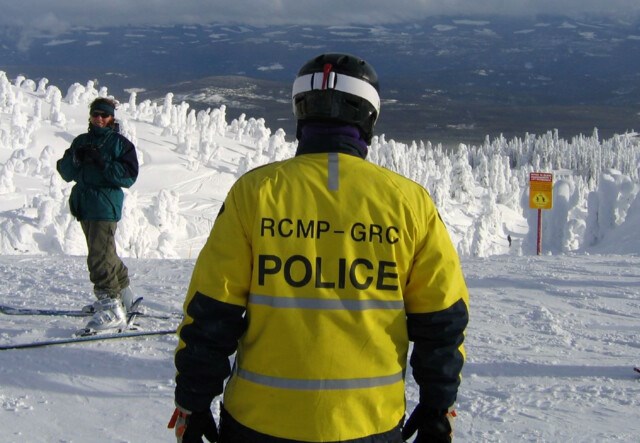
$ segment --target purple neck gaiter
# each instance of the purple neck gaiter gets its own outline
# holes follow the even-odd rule
[[[368,152],[368,148],[367,144],[362,137],[358,128],[350,125],[343,125],[331,123],[305,123],[301,125],[298,149],[296,155],[308,153],[331,152],[341,152],[366,158]]]

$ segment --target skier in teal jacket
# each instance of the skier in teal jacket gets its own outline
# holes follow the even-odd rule
[[[99,330],[119,328],[125,323],[125,311],[132,303],[134,298],[129,286],[128,269],[116,253],[115,236],[117,222],[121,219],[124,196],[122,188],[128,188],[134,184],[138,175],[138,162],[135,147],[132,142],[118,132],[114,115],[116,104],[113,100],[105,98],[96,98],[90,106],[89,132],[77,136],[57,164],[57,170],[66,182],[76,181],[69,198],[70,212],[80,222],[87,241],[88,251],[87,262],[91,280],[94,285],[94,293],[98,301],[87,307],[87,310],[96,312],[86,327]]]

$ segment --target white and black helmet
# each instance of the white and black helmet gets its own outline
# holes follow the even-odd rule
[[[352,55],[339,53],[329,53],[317,56],[303,65],[299,71],[293,85],[292,96],[293,111],[299,126],[301,122],[310,121],[332,121],[356,125],[369,145],[373,134],[373,129],[380,112],[380,103],[378,77],[372,66],[362,59]]]

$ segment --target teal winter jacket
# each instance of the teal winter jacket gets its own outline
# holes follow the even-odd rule
[[[57,169],[63,179],[68,182],[75,181],[69,200],[71,214],[80,221],[86,220],[119,221],[121,217],[124,198],[123,187],[128,188],[136,181],[138,173],[138,163],[135,147],[128,139],[110,127],[102,128],[91,125],[89,131],[76,137],[61,159],[57,163]],[[85,153],[92,150],[100,153],[94,158],[89,158]]]

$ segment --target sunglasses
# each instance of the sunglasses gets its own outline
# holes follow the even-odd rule
[[[95,118],[100,117],[104,119],[105,119],[111,116],[110,115],[102,112],[96,111],[90,113],[91,117]]]

